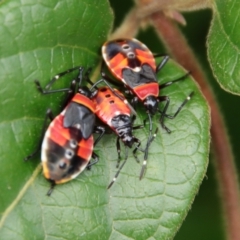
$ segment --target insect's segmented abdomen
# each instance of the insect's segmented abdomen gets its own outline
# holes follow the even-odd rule
[[[66,182],[74,178],[83,171],[86,167],[91,158],[93,150],[93,137],[92,135],[86,140],[82,138],[82,134],[80,130],[76,128],[72,127],[68,128],[64,128],[63,125],[64,112],[63,112],[53,120],[45,134],[45,136],[42,145],[42,150],[41,155],[43,166],[43,170],[44,176],[48,179],[54,180],[56,184]]]
[[[115,96],[110,89],[106,87],[102,87],[101,89],[100,87],[98,93],[94,99],[93,99],[96,104],[96,115],[106,124],[111,127],[111,122],[112,118],[120,114],[131,115],[131,111],[127,104],[122,100]],[[115,90],[118,94],[123,96],[119,91]]]
[[[156,63],[152,52],[148,49],[146,45],[135,39],[121,39],[119,40],[108,41],[104,44],[102,48],[102,54],[103,58],[107,65],[110,71],[119,79],[125,82],[124,78],[122,75],[122,70],[125,68],[129,68],[136,72],[140,71],[143,64],[147,64],[151,67],[154,72],[156,71]]]

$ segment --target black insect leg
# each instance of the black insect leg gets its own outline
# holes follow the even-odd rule
[[[137,96],[133,97],[131,101],[131,104],[135,110],[136,108],[136,106],[138,102],[138,98],[136,97]]]
[[[148,152],[150,145],[156,136],[157,132],[158,132],[158,128],[156,129],[154,134],[152,136],[152,121],[151,116],[152,115],[148,114],[148,118],[150,123],[149,130],[149,135],[148,140],[146,145],[145,150],[140,149],[140,147],[141,143],[139,139],[135,138],[135,143],[136,141],[137,145],[133,151],[133,154],[137,162],[139,162],[138,157],[136,155],[136,151],[139,150],[143,152],[144,152],[144,159],[143,164],[139,178],[141,180],[144,174],[146,169],[148,156]],[[147,119],[144,120],[144,125],[133,126],[133,130],[135,130],[141,129],[145,126],[146,122]],[[136,118],[135,114],[132,119],[132,122],[134,122]]]
[[[144,119],[143,122],[144,127],[146,125],[146,121],[149,120],[149,132],[148,141],[146,142],[149,142],[152,137],[152,117],[150,113],[147,113],[148,117],[149,118]],[[144,151],[145,153],[145,150]]]
[[[95,126],[94,129],[94,133],[98,133],[99,135],[95,141],[94,144],[95,147],[96,145],[100,140],[106,132],[106,131],[105,127],[101,126]]]
[[[175,118],[187,102],[191,99],[194,94],[194,92],[191,92],[187,97],[178,108],[176,112],[172,115],[168,115],[167,114],[168,118],[173,119]]]
[[[71,100],[73,97],[75,93],[76,84],[76,80],[72,80],[72,81],[66,96],[65,99],[62,104],[61,110],[63,110]]]
[[[56,184],[55,181],[51,180],[49,180],[51,184],[50,188],[47,193],[47,196],[50,196],[52,193]]]
[[[125,155],[125,160],[124,161],[118,170],[114,177],[110,183],[107,188],[108,189],[113,185],[117,178],[120,172],[126,163],[128,158],[128,149],[129,148],[125,147],[125,152],[126,150]]]
[[[140,163],[140,161],[137,156],[136,154],[137,150],[139,150],[141,143],[141,141],[139,139],[135,138],[134,139],[135,144],[136,142],[136,146],[133,151],[134,152],[132,152],[135,159],[137,163]],[[137,129],[141,129],[139,128],[134,128]]]
[[[144,125],[138,125],[136,126],[135,126],[131,129],[136,130],[144,128]]]
[[[164,125],[163,120],[164,122],[164,117],[166,117],[170,119],[174,119],[179,113],[181,110],[185,105],[192,97],[194,94],[194,92],[191,92],[178,108],[176,112],[172,115],[167,115],[166,112],[169,106],[170,100],[171,99],[167,96],[160,96],[159,99],[161,101],[167,101],[167,103],[166,103],[164,108],[163,111],[159,111],[161,114],[160,122],[163,128],[169,133],[171,133],[171,131]]]
[[[79,66],[72,68],[58,74],[54,76],[46,86],[45,89],[49,89],[56,81],[57,80],[63,76],[74,71],[75,70],[79,69],[79,71],[83,71],[83,67]]]
[[[94,146],[98,145],[97,144],[103,136],[105,133],[105,128],[101,126],[95,126],[94,129],[94,133],[98,133],[99,135],[95,141],[94,142]],[[87,169],[90,170],[92,165],[96,164],[99,160],[99,159],[98,155],[94,152],[92,154],[92,159],[93,157],[94,161],[89,162],[87,166]]]
[[[160,102],[162,101],[166,101],[166,103],[162,111],[159,110],[160,114],[161,112],[160,123],[161,125],[163,129],[164,129],[169,133],[171,133],[171,130],[167,128],[164,124],[164,117],[168,116],[168,117],[172,119],[172,117],[166,114],[166,112],[169,106],[170,100],[171,99],[167,96],[162,96],[158,97],[158,98]]]
[[[68,92],[69,90],[69,88],[58,89],[54,90],[44,90],[41,85],[39,81],[37,80],[34,81],[34,82],[39,92],[44,95],[49,94],[61,92]]]
[[[144,152],[144,159],[142,167],[139,178],[141,180],[145,172],[147,164],[148,154],[149,147],[152,142],[156,136],[157,132],[158,132],[158,128],[156,129],[154,134],[152,136],[152,118],[150,114],[151,113],[148,113],[149,125],[149,134],[148,139]],[[144,122],[144,126],[145,126],[147,119],[146,119],[142,122]],[[165,125],[164,128],[166,129]]]
[[[86,74],[85,72],[84,78],[92,87],[94,84],[90,78],[89,76],[92,69],[90,67],[88,70],[87,68]],[[96,86],[95,89],[98,89]]]
[[[148,157],[148,151],[151,144],[155,138],[157,134],[158,130],[158,127],[155,131],[155,133],[153,135],[148,141],[146,145],[145,151],[143,164],[142,167],[139,178],[141,180],[143,177],[146,170]]]
[[[92,166],[98,162],[99,160],[99,156],[94,152],[93,152],[91,157],[95,160],[94,161],[90,161],[87,166],[87,169],[90,170]]]
[[[156,58],[157,57],[163,57],[162,61],[157,65],[156,69],[156,73],[157,73],[164,67],[167,62],[169,58],[169,56],[167,55],[158,54],[153,56]]]
[[[53,114],[51,109],[48,109],[46,113],[45,119],[43,125],[40,138],[39,142],[36,148],[31,154],[24,158],[25,161],[30,160],[32,158],[40,151],[42,143],[46,129],[47,124],[47,120],[50,119],[52,121],[54,118]]]
[[[59,89],[51,90],[44,90],[39,81],[37,80],[36,80],[34,81],[39,92],[40,92],[44,95],[49,94],[61,92],[66,92],[73,91],[74,94],[75,91],[75,87],[73,90],[72,87],[68,88]],[[81,67],[79,68],[78,66],[79,70],[79,73],[77,79],[78,84],[80,84],[81,80],[82,80],[82,76],[83,68]],[[60,73],[63,75],[57,75],[55,76],[59,76],[59,78],[68,73],[70,72],[67,71],[63,73],[65,73],[66,74]],[[72,71],[77,69],[78,68],[74,68]],[[76,82],[76,80],[74,80],[71,82],[75,81]],[[47,86],[46,88],[48,89]],[[75,84],[76,87],[76,83]]]
[[[118,168],[121,160],[121,152],[120,143],[120,139],[118,136],[116,142],[116,147],[118,155],[118,159],[117,163],[116,168]]]
[[[171,85],[174,83],[181,81],[187,78],[191,73],[192,72],[189,72],[187,73],[181,77],[177,79],[171,81],[161,84],[160,84],[159,88],[162,89]]]
[[[153,54],[154,59],[155,58],[162,57],[166,57],[167,58],[168,57],[169,59],[169,56],[165,54],[160,53],[157,53]]]

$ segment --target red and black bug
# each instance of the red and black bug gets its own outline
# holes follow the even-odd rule
[[[47,179],[51,182],[52,186],[48,192],[48,195],[50,195],[55,184],[61,184],[75,178],[88,166],[88,168],[98,161],[98,156],[93,151],[93,146],[100,140],[105,130],[101,127],[95,126],[95,104],[91,99],[96,95],[97,91],[91,91],[85,87],[79,87],[81,83],[83,68],[80,67],[77,81],[73,80],[70,88],[54,90],[43,90],[38,81],[35,81],[38,89],[42,94],[47,94],[64,91],[68,91],[68,100],[64,109],[58,116],[54,118],[51,109],[47,111],[44,123],[41,140],[38,148],[30,155],[25,158],[26,161],[31,158],[41,149],[41,157],[43,168],[43,173],[46,179]],[[76,69],[76,67],[55,76],[47,87],[49,88],[58,78]],[[92,133],[96,132],[100,133],[99,137],[94,141]],[[45,133],[48,117],[52,121]],[[95,161],[90,162],[91,156]],[[77,93],[74,92],[77,87]]]
[[[166,117],[172,119],[176,117],[182,108],[191,98],[194,93],[193,92],[185,99],[177,110],[173,115],[169,115],[166,113],[171,99],[167,96],[159,96],[160,90],[161,89],[186,78],[189,73],[175,80],[159,85],[158,83],[156,74],[161,70],[168,60],[169,56],[164,56],[159,65],[156,66],[155,57],[164,55],[158,55],[154,56],[150,50],[142,43],[135,39],[116,39],[105,43],[102,47],[102,55],[105,62],[111,72],[117,79],[121,81],[134,97],[131,101],[134,107],[138,101],[142,102],[147,112],[150,123],[149,130],[150,130],[149,137],[149,142],[152,134],[152,125],[151,116],[156,114],[157,112],[161,114],[160,121],[161,126],[169,133],[172,132],[164,125],[164,118]],[[108,81],[114,84],[114,81],[102,71],[102,77]],[[162,111],[159,108],[159,102],[167,101]],[[143,169],[146,165],[146,161],[143,162]],[[149,145],[147,142],[147,149]]]
[[[96,106],[96,114],[100,120],[112,130],[117,136],[117,138],[118,164],[120,160],[120,145],[119,140],[121,139],[125,146],[131,148],[135,143],[136,145],[132,153],[138,162],[136,152],[139,148],[141,144],[140,140],[133,135],[133,130],[139,129],[143,127],[142,125],[137,126],[133,126],[134,121],[135,119],[135,115],[131,116],[132,115],[131,110],[128,104],[126,99],[124,97],[118,90],[114,89],[114,92],[105,86],[99,88],[97,94],[92,98]],[[110,188],[115,181],[120,171],[123,167],[127,160],[127,153],[126,155],[126,159],[120,167],[114,178],[110,184],[109,184],[108,188]],[[120,99],[118,96],[120,96],[124,99]]]

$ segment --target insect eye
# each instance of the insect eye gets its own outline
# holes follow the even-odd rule
[[[70,159],[74,156],[74,152],[70,149],[67,149],[65,153],[65,157],[68,159]]]
[[[61,169],[65,169],[67,165],[65,162],[61,162],[59,165],[60,170]]]
[[[76,148],[77,146],[77,141],[73,139],[71,139],[70,142],[70,147],[72,148]]]
[[[127,55],[127,57],[131,59],[134,58],[135,58],[135,54],[133,52],[129,52]]]

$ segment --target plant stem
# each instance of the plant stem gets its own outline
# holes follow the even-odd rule
[[[151,15],[150,18],[157,32],[160,36],[168,50],[175,60],[186,69],[191,71],[194,78],[198,83],[211,108],[211,112],[212,124],[211,129],[212,139],[212,143],[215,155],[216,161],[215,165],[217,173],[222,203],[223,211],[225,215],[225,221],[227,228],[227,236],[229,240],[240,240],[240,218],[239,191],[236,171],[231,148],[229,144],[227,133],[223,120],[211,89],[201,68],[194,55],[181,32],[172,20],[166,17],[163,13],[159,12]]]
[[[128,37],[130,38],[134,36],[138,33],[140,23],[140,19],[137,18],[137,9],[135,8],[133,8],[125,17],[120,27],[119,27],[110,35],[108,39],[111,40],[111,39],[115,39],[123,37],[125,38]]]

